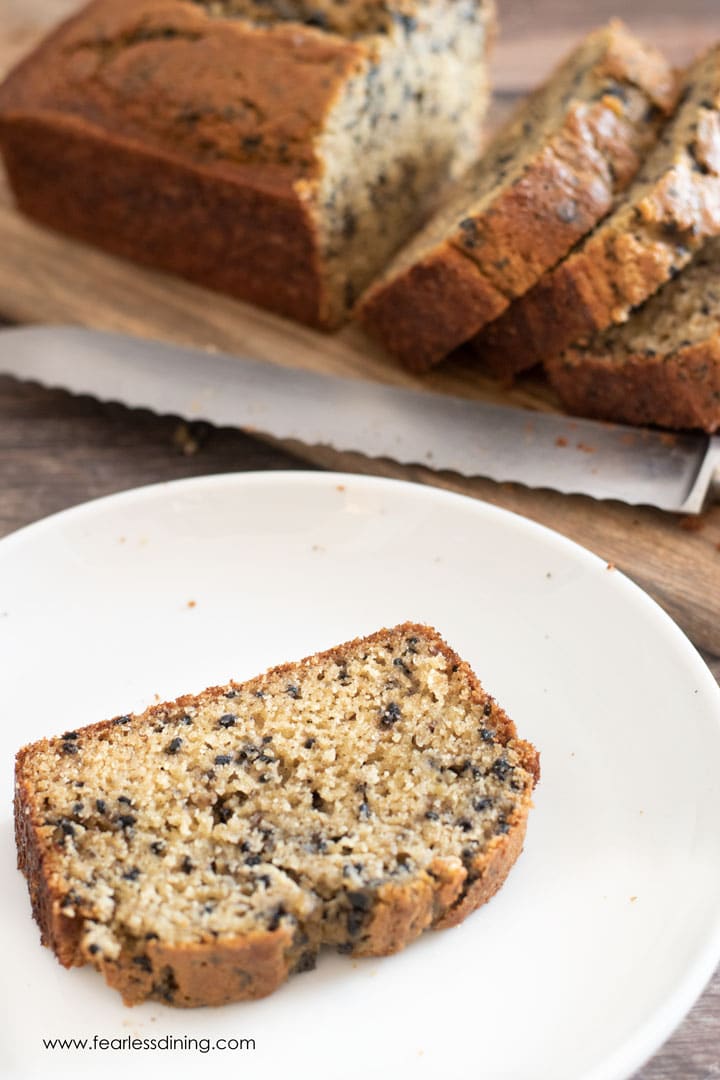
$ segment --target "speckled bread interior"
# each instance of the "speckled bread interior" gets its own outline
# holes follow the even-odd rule
[[[685,72],[679,107],[615,210],[561,263],[487,328],[475,344],[477,357],[498,375],[509,376],[543,361],[553,361],[572,345],[587,343],[594,333],[624,322],[632,312],[687,265],[706,240],[720,233],[720,44],[703,55]]]
[[[424,219],[442,187],[477,158],[488,97],[487,53],[494,23],[493,0],[241,0],[96,0],[47,39],[0,87],[0,144],[18,207],[38,221],[135,260],[180,274],[316,326],[338,325],[367,284]]]
[[[409,367],[423,369],[438,361],[502,312],[513,299],[526,291],[611,209],[615,197],[634,176],[676,99],[676,77],[667,62],[654,50],[643,45],[616,20],[586,37],[517,112],[426,226],[402,250],[362,300],[358,314],[365,327]]]
[[[688,265],[623,324],[593,337],[586,346],[573,347],[546,365],[549,378],[568,410],[581,415],[636,424],[653,424],[671,428],[700,428],[712,434],[720,428],[720,238],[708,241]]]
[[[396,953],[428,927],[451,927],[496,893],[522,848],[533,786],[539,774],[538,756],[461,659],[428,627],[406,624],[275,670],[242,685],[232,684],[31,744],[17,754],[15,813],[19,866],[25,873],[42,938],[65,966],[93,964],[129,1005],[152,997],[178,1006],[211,1005],[270,994],[291,973],[310,969],[322,944],[357,956]]]

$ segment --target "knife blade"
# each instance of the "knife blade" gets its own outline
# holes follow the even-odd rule
[[[245,429],[283,439],[391,459],[399,463],[551,489],[688,514],[700,513],[720,478],[720,438],[690,433],[672,434],[563,416],[285,367],[263,361],[76,327],[28,327],[0,330],[0,374],[165,415]]]

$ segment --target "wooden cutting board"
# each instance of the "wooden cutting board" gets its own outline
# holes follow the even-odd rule
[[[276,363],[426,390],[514,404],[537,410],[557,410],[557,401],[539,376],[527,376],[509,391],[480,375],[469,362],[454,361],[428,376],[416,377],[404,372],[353,327],[329,337],[173,278],[135,267],[30,224],[16,213],[4,182],[0,182],[0,316],[19,323],[72,323],[251,355]],[[674,617],[698,646],[720,656],[720,505],[696,519],[682,519],[655,510],[562,495],[444,473],[284,443],[309,461],[330,468],[411,479],[481,498],[550,526],[587,547],[640,584]],[[575,37],[613,12],[603,0],[580,6],[558,0],[548,0],[548,16],[539,32],[525,4],[507,2],[508,24],[496,55],[494,121],[500,118],[524,89],[541,77]],[[691,0],[679,23],[668,1],[637,4],[644,17],[634,21],[634,28],[667,49],[681,63],[714,33],[720,38],[720,14],[715,1]],[[74,0],[4,0],[0,38],[0,76],[58,18],[79,6]]]

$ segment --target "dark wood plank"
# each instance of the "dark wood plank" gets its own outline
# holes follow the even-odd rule
[[[18,383],[0,376],[0,535],[80,502],[136,486],[199,475],[236,471],[309,468],[308,463],[281,449],[274,448],[239,431],[214,428],[204,424],[184,424],[176,419],[124,408]]]

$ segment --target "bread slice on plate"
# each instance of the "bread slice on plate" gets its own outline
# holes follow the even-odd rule
[[[625,321],[635,309],[686,265],[705,240],[720,233],[720,44],[705,54],[686,72],[680,105],[636,179],[613,212],[572,253],[477,338],[472,347],[487,369],[505,379],[541,361],[557,358],[570,345],[588,340],[595,332]]]
[[[439,189],[477,158],[488,97],[487,53],[494,26],[494,0],[96,0],[51,35],[0,87],[0,143],[19,209],[42,223],[139,262],[170,271],[310,324],[327,327],[339,324],[367,284],[427,216]]]
[[[241,685],[235,683],[28,745],[17,754],[15,815],[19,866],[25,873],[42,938],[65,966],[93,964],[129,1005],[152,997],[177,1006],[213,1005],[261,997],[276,989],[290,973],[311,969],[321,944],[358,956],[393,954],[428,927],[453,927],[498,890],[522,848],[533,786],[539,775],[538,755],[460,659],[429,626],[405,624],[274,670]]]
[[[652,424],[670,428],[699,428],[711,433],[720,428],[720,239],[709,240],[686,268],[621,325],[591,338],[587,345],[573,347],[545,365],[550,379],[567,409],[575,414],[635,424]]]
[[[401,252],[363,298],[357,311],[363,326],[408,366],[419,370],[431,366],[498,316],[513,298],[525,292],[610,210],[615,195],[630,182],[676,99],[676,79],[670,67],[656,51],[640,44],[619,22],[613,22],[586,37],[518,111],[430,222]]]

